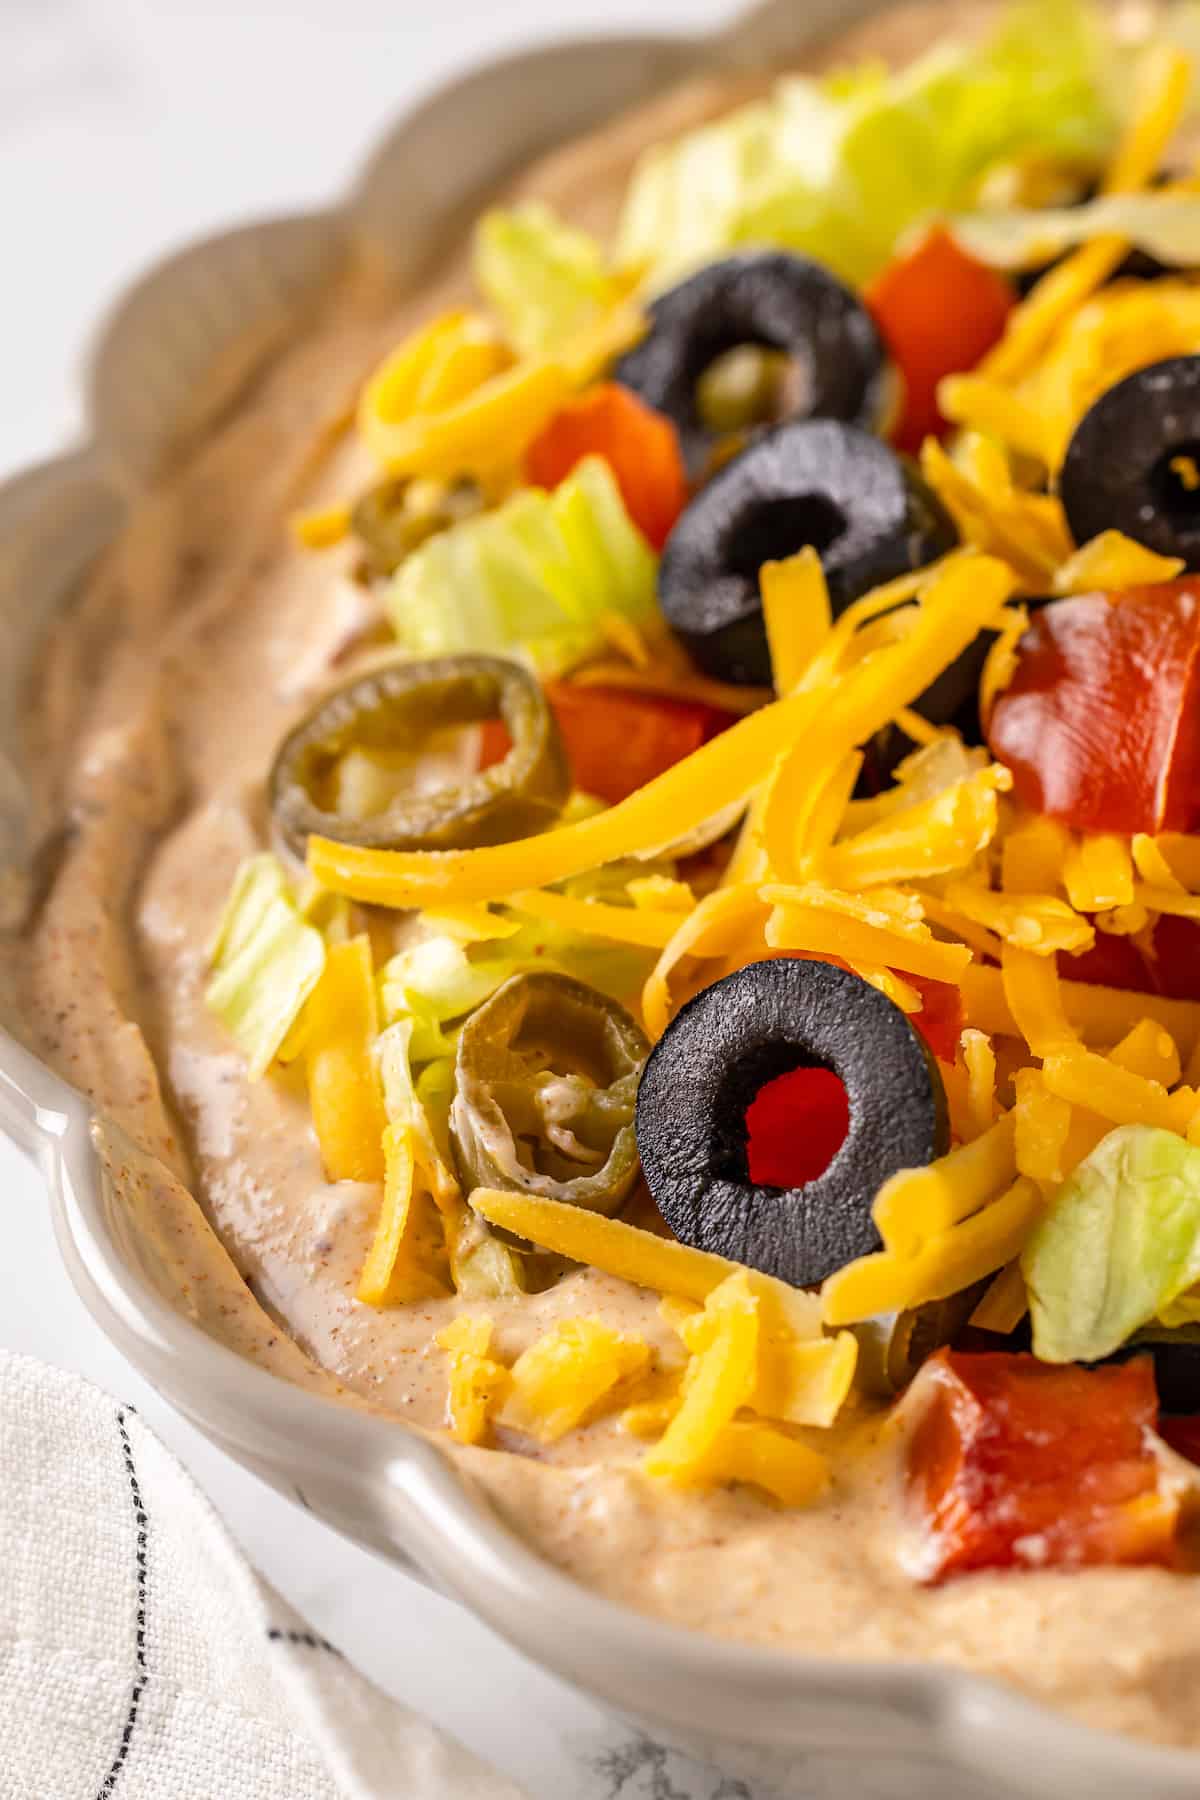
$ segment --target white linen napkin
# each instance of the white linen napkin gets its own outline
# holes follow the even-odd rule
[[[383,1800],[521,1800],[517,1787],[365,1681],[256,1575],[195,1483],[133,1411],[76,1376],[0,1350],[0,1800]]]

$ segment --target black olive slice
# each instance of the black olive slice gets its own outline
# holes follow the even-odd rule
[[[800,366],[803,415],[839,419],[877,428],[884,414],[888,392],[886,354],[876,326],[859,299],[818,262],[780,252],[743,254],[708,266],[652,303],[648,336],[617,363],[614,377],[675,423],[690,472],[697,477],[706,465],[715,438],[703,421],[695,387],[707,369],[728,351],[745,344],[783,351]]]
[[[1134,372],[1101,395],[1080,421],[1069,443],[1059,478],[1059,490],[1071,532],[1080,545],[1106,529],[1116,529],[1162,555],[1182,558],[1190,570],[1200,569],[1200,356],[1171,357]]]
[[[704,990],[684,1007],[653,1051],[643,1072],[637,1108],[637,1141],[645,1176],[659,1210],[679,1240],[802,1285],[812,1285],[881,1245],[871,1212],[880,1185],[900,1169],[924,1166],[949,1148],[947,1103],[935,1062],[903,1013],[866,981],[827,963],[785,958],[749,965]],[[798,1189],[755,1185],[749,1179],[746,1110],[767,1081],[803,1066],[829,1068],[842,1080],[849,1103],[849,1128],[843,1144],[820,1175]]]
[[[835,613],[878,584],[919,567],[951,549],[958,538],[953,523],[916,471],[876,438],[856,427],[830,420],[790,421],[763,435],[709,481],[683,513],[665,547],[659,571],[658,596],[667,620],[705,673],[730,682],[768,686],[772,672],[759,591],[761,564],[811,545],[820,553]]]
[[[353,680],[324,698],[288,735],[276,754],[269,781],[270,803],[277,827],[288,846],[302,858],[310,834],[374,848],[439,850],[507,842],[542,831],[555,821],[570,790],[569,768],[560,733],[540,685],[525,667],[497,657],[462,655],[429,660],[395,663]],[[384,811],[367,817],[349,817],[328,803],[326,790],[341,758],[351,750],[419,752],[439,731],[502,717],[513,745],[498,763],[431,792],[412,791],[392,801]]]

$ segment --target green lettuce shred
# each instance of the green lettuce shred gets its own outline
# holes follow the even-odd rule
[[[510,911],[507,915],[519,928],[508,937],[467,945],[449,935],[432,931],[395,955],[382,967],[379,978],[382,1016],[389,1022],[405,1020],[409,1027],[408,1053],[414,1067],[431,1066],[422,1077],[437,1091],[433,1067],[454,1056],[458,1025],[514,974],[547,969],[574,977],[624,1005],[634,1005],[655,961],[656,951],[574,931]],[[628,882],[656,874],[673,877],[676,867],[669,859],[652,862],[619,862],[562,883],[559,890],[573,898],[615,905],[630,904]],[[417,927],[429,931],[420,915]]]
[[[391,584],[386,605],[397,639],[414,655],[431,656],[470,651],[512,656],[529,663],[542,678],[558,676],[604,647],[603,614],[616,613],[643,627],[656,620],[656,557],[628,515],[610,467],[601,457],[584,459],[551,495],[535,488],[520,491],[493,512],[467,521],[435,538],[408,558]]]
[[[555,351],[611,304],[613,289],[599,244],[585,232],[568,225],[543,204],[532,202],[510,209],[494,209],[485,214],[477,225],[474,244],[474,273],[478,287],[499,318],[512,345],[523,356]]]
[[[618,233],[618,263],[646,269],[657,289],[729,249],[770,244],[813,255],[853,283],[866,282],[886,263],[900,237],[925,219],[967,208],[984,173],[999,163],[1030,156],[1093,159],[1103,155],[1114,139],[1118,116],[1110,98],[1111,47],[1095,11],[1082,0],[1019,0],[986,44],[942,46],[896,74],[874,65],[827,80],[784,79],[769,97],[645,154],[634,173]]]
[[[1111,1131],[1066,1181],[1039,1222],[1022,1255],[1022,1267],[1029,1295],[1035,1354],[1046,1362],[1094,1361],[1112,1353],[1151,1320],[1165,1313],[1200,1277],[1200,1151],[1173,1133],[1136,1124]]]
[[[495,942],[466,946],[446,935],[431,936],[394,955],[380,972],[381,1010],[386,1021],[406,1020],[411,1032],[409,1051],[414,1067],[453,1056],[459,1024],[514,974],[546,969],[570,975],[625,1005],[633,1004],[653,965],[655,953],[640,947],[613,943],[538,921],[523,921],[515,935]]]
[[[479,1300],[524,1292],[523,1270],[519,1254],[494,1237],[467,1205],[454,1172],[447,1121],[453,1094],[453,1064],[443,1059],[429,1066],[438,1076],[414,1084],[412,1069],[413,1035],[410,1020],[401,1020],[387,1028],[379,1037],[377,1049],[388,1121],[412,1128],[431,1172],[434,1195],[444,1228],[450,1273],[457,1293]]]
[[[1059,209],[1008,209],[982,210],[950,221],[955,236],[972,255],[994,266],[1009,269],[1035,267],[1082,243],[1109,234],[1121,237],[1167,266],[1190,270],[1200,266],[1200,196],[1148,194],[1109,195],[1079,206]]]
[[[325,943],[320,931],[301,916],[282,865],[273,855],[266,853],[247,858],[239,867],[209,950],[212,971],[205,993],[206,1005],[220,1020],[245,1055],[250,1080],[260,1079],[266,1072],[321,975],[325,960]]]
[[[552,494],[526,487],[494,512],[469,520],[433,539],[409,557],[390,586],[387,608],[398,642],[417,656],[471,651],[518,657],[544,677],[560,676],[604,647],[603,615],[613,611],[637,625],[649,625],[657,615],[657,559],[628,514],[609,465],[600,457],[587,457]]]

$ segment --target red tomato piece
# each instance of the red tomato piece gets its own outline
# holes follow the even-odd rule
[[[849,1101],[843,1081],[833,1071],[822,1067],[799,1067],[764,1083],[745,1114],[748,1173],[753,1184],[789,1188],[802,1186],[822,1174],[843,1144],[849,1129]]]
[[[986,725],[990,751],[1012,770],[1016,801],[1082,831],[1119,833],[1189,831],[1200,827],[1200,582],[1186,578],[1173,582],[1130,589],[1115,597],[1097,593],[1057,601],[1039,611],[1020,641],[1014,677],[995,701]]]
[[[511,737],[503,721],[499,719],[487,719],[480,725],[479,770],[486,770],[502,760],[508,753],[512,746]]]
[[[894,971],[899,979],[916,989],[922,995],[923,1005],[921,1011],[910,1016],[910,1020],[936,1058],[947,1063],[954,1063],[965,1022],[965,1012],[960,989],[953,984],[917,976],[907,971]]]
[[[708,704],[637,690],[558,683],[545,689],[567,752],[576,787],[613,805],[688,755],[734,722],[733,717]],[[479,765],[482,770],[501,760],[512,744],[502,720],[487,720],[481,728]]]
[[[1130,937],[1098,932],[1092,949],[1077,954],[1061,953],[1057,957],[1059,973],[1064,978],[1088,984],[1132,992],[1151,993],[1156,991],[1153,973],[1147,960]]]
[[[1091,1368],[1045,1365],[1029,1354],[942,1352],[927,1362],[910,1391],[919,1412],[907,1450],[907,1483],[924,1527],[921,1574],[928,1583],[982,1568],[1058,1568],[1105,1564],[1170,1564],[1174,1562],[1179,1498],[1168,1491],[1150,1437],[1158,1415],[1153,1363],[1149,1357]]]
[[[1154,954],[1152,967],[1157,992],[1167,998],[1194,1001],[1200,1000],[1200,922],[1179,916],[1162,915],[1156,923],[1153,941]]]
[[[563,408],[540,433],[526,453],[525,472],[529,482],[551,490],[586,456],[597,454],[609,462],[630,516],[656,550],[661,548],[688,500],[688,485],[678,435],[672,422],[618,383],[606,383],[593,388]]]
[[[1010,282],[963,250],[945,228],[938,225],[884,268],[863,296],[904,382],[903,411],[891,435],[898,449],[916,452],[927,435],[942,435],[948,427],[937,406],[937,386],[943,377],[972,370],[1000,338],[1018,296]]]
[[[1131,938],[1098,932],[1093,949],[1077,955],[1059,954],[1058,970],[1064,978],[1126,991],[1156,994],[1173,999],[1200,1001],[1200,921],[1165,914],[1156,922],[1150,954]]]
[[[559,682],[547,689],[547,696],[561,732],[577,787],[614,805],[697,749],[732,722],[732,717],[707,704],[639,691]]]

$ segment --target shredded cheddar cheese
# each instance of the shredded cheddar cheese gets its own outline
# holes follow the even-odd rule
[[[783,1505],[805,1505],[828,1485],[826,1458],[771,1424],[739,1414],[777,1405],[805,1412],[811,1405],[796,1398],[812,1389],[811,1366],[821,1354],[827,1395],[823,1407],[831,1419],[846,1395],[858,1346],[849,1332],[825,1343],[794,1347],[801,1365],[780,1361],[783,1347],[775,1345],[764,1355],[764,1325],[761,1304],[744,1272],[729,1276],[680,1327],[693,1353],[676,1393],[665,1401],[649,1402],[625,1415],[626,1429],[647,1436],[662,1422],[662,1436],[642,1460],[646,1474],[679,1487],[707,1487],[736,1481],[763,1489]]]
[[[925,879],[962,870],[994,839],[998,821],[997,793],[1007,792],[1013,782],[1009,770],[996,763],[957,782],[930,799],[889,815],[884,821],[841,842],[821,857],[821,874],[832,884],[847,888]]]
[[[967,1076],[967,1117],[972,1139],[981,1135],[993,1124],[996,1108],[996,1056],[991,1041],[986,1034],[969,1026],[962,1034],[961,1053]]]
[[[1186,1057],[1200,1044],[1200,1004],[1070,981],[1054,981],[1059,1012],[1066,1016],[1068,1036],[1079,1035],[1087,1045],[1102,1047],[1113,1043],[1146,1016],[1164,1025]],[[961,986],[969,1020],[992,1035],[1023,1036],[1000,971],[973,963],[963,974]],[[1029,964],[1042,964],[1052,977],[1055,971],[1047,959],[1029,958]],[[1012,952],[1012,957],[1029,955],[1023,952]],[[1061,1032],[1061,1020],[1055,1020],[1056,1028]]]
[[[328,948],[324,972],[307,1003],[307,1028],[304,1051],[313,1121],[325,1169],[329,1180],[377,1181],[383,1179],[385,1116],[380,1081],[372,1055],[380,1025],[370,944],[365,934]]]
[[[1050,270],[1009,318],[1003,338],[984,360],[980,372],[992,381],[1011,382],[1029,370],[1055,334],[1115,270],[1129,249],[1124,239],[1106,237],[1092,241]],[[1143,75],[1143,88],[1103,186],[1104,193],[1135,192],[1151,180],[1178,125],[1190,90],[1192,71],[1190,59],[1177,50],[1164,46]]]
[[[1045,1056],[1042,1073],[1049,1091],[1118,1125],[1141,1124],[1186,1134],[1200,1103],[1190,1089],[1169,1096],[1163,1084],[1122,1067],[1111,1059],[1079,1048],[1059,1049]]]
[[[477,1444],[487,1441],[493,1412],[508,1390],[511,1380],[508,1370],[490,1355],[494,1327],[492,1319],[485,1315],[461,1314],[437,1334],[436,1342],[449,1356],[447,1410],[450,1429],[459,1442]]]
[[[495,1422],[544,1443],[552,1443],[584,1423],[599,1407],[612,1402],[613,1391],[649,1366],[652,1350],[644,1340],[619,1332],[599,1317],[572,1317],[560,1320],[530,1346],[513,1363]]]
[[[745,1271],[729,1260],[656,1235],[619,1219],[609,1219],[563,1202],[495,1189],[477,1189],[471,1196],[471,1206],[486,1221],[522,1236],[543,1248],[657,1292],[702,1302],[731,1275],[747,1273],[753,1293],[801,1339],[820,1335],[820,1307],[813,1296],[763,1274]]]
[[[387,1307],[446,1293],[446,1286],[437,1266],[437,1234],[430,1226],[430,1198],[417,1187],[414,1135],[407,1125],[389,1125],[383,1134],[383,1196],[378,1223],[353,1296],[370,1307]]]
[[[1040,1069],[1026,1068],[1017,1071],[1014,1080],[1015,1101],[1013,1115],[1015,1128],[1014,1147],[1016,1166],[1020,1174],[1036,1182],[1045,1194],[1052,1192],[1066,1177],[1067,1148],[1072,1124],[1071,1103],[1050,1091]]]
[[[1072,906],[1079,912],[1095,913],[1130,905],[1133,900],[1133,868],[1129,842],[1113,835],[1097,835],[1078,839],[1065,858],[1062,869],[1062,881]]]
[[[1100,534],[1074,552],[1058,569],[1054,578],[1054,592],[1061,596],[1101,591],[1119,591],[1136,586],[1173,581],[1185,568],[1183,560],[1160,555],[1113,529]]]
[[[621,942],[656,949],[665,949],[680,929],[680,909],[654,910],[647,907],[620,906],[587,899],[578,899],[548,890],[521,891],[508,897],[507,904],[517,912],[553,925]]]
[[[1021,1177],[999,1198],[965,1220],[924,1243],[914,1254],[904,1257],[889,1249],[859,1259],[828,1278],[822,1288],[823,1317],[828,1326],[847,1325],[881,1313],[904,1310],[957,1293],[996,1271],[1018,1254],[1041,1205],[1040,1191],[1033,1182]]]
[[[924,1243],[936,1239],[973,1213],[1013,1181],[1017,1173],[1014,1115],[1008,1112],[972,1142],[921,1169],[903,1171],[886,1181],[876,1197],[873,1214],[886,1248],[897,1256],[912,1257]]]
[[[328,548],[341,541],[349,534],[351,523],[351,508],[343,503],[334,503],[329,505],[296,514],[292,517],[291,525],[295,538],[302,547],[314,550]]]
[[[1177,1046],[1168,1031],[1152,1019],[1143,1017],[1110,1052],[1110,1061],[1120,1068],[1170,1089],[1181,1081],[1182,1068]]]
[[[817,956],[837,956],[853,963],[891,967],[908,974],[949,983],[959,982],[972,957],[969,948],[936,940],[926,926],[901,923],[868,901],[815,886],[804,888],[764,887],[762,896],[774,905],[765,929],[766,943],[776,949],[798,951]]]
[[[781,696],[795,690],[832,628],[832,611],[820,556],[811,547],[786,560],[763,564],[759,578],[775,688]]]
[[[1043,957],[1054,956],[1058,951],[1079,952],[1091,948],[1095,937],[1094,927],[1065,902],[1053,896],[1024,893],[1017,895],[999,895],[970,882],[948,882],[943,891],[946,906],[964,919],[985,927],[1004,943]]]

